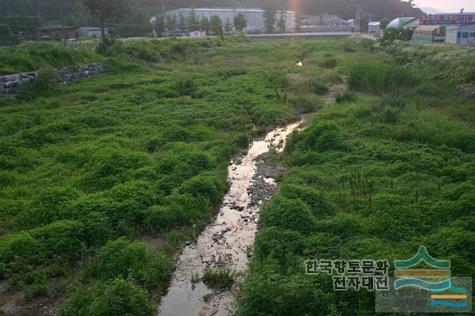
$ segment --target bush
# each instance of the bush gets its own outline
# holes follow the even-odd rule
[[[83,226],[81,223],[73,221],[60,221],[42,227],[23,232],[6,235],[0,239],[0,276],[7,277],[15,283],[21,286],[25,284],[32,284],[37,282],[44,283],[45,278],[45,274],[61,274],[80,258],[86,249],[86,245],[84,241]]]
[[[176,83],[175,87],[175,91],[177,92],[179,96],[192,96],[197,90],[197,88],[193,80],[187,79],[185,80],[180,80]]]
[[[319,65],[324,68],[334,69],[337,65],[337,60],[334,58],[329,58],[320,62]]]
[[[219,267],[214,269],[208,268],[204,273],[202,279],[204,283],[212,288],[219,289],[231,289],[236,277],[236,272],[235,272],[229,268],[225,267]]]
[[[153,313],[153,307],[148,300],[148,294],[146,290],[136,285],[132,281],[128,281],[121,278],[118,278],[105,283],[97,283],[88,289],[78,289],[74,292],[60,309],[60,315],[65,316],[118,315],[151,316]]]
[[[295,140],[291,138],[288,145],[288,149],[291,150],[295,146],[307,150],[317,151],[336,150],[340,150],[345,148],[343,138],[338,129],[335,125],[329,124],[314,124],[305,130],[300,136],[300,141],[295,145]]]
[[[267,227],[273,226],[285,229],[293,230],[302,234],[307,235],[314,231],[314,225],[315,219],[310,210],[309,206],[299,199],[292,200],[281,197],[273,199],[272,203],[265,206],[261,217],[262,224]]]
[[[97,251],[95,258],[90,262],[84,271],[85,275],[93,277],[95,279],[105,281],[114,279],[118,277],[126,279],[132,279],[147,289],[151,289],[164,287],[172,272],[172,264],[169,258],[159,251],[152,253],[148,251],[144,243],[131,241],[123,237],[109,242]]]
[[[347,103],[355,102],[357,98],[355,93],[351,91],[346,91],[342,93],[341,92],[337,93],[335,99],[338,104],[343,103]]]
[[[323,83],[317,80],[310,80],[309,83],[311,90],[311,91],[317,95],[323,95],[327,93],[328,93],[329,90],[327,86]]]
[[[367,62],[365,63],[359,63],[351,68],[349,72],[349,79],[348,81],[350,88],[357,90],[365,91],[379,95],[386,92],[390,92],[399,91],[401,88],[414,86],[417,82],[416,79],[408,68],[404,68],[398,65],[387,63],[387,64],[380,62]]]
[[[27,100],[31,100],[40,95],[44,95],[43,96],[52,94],[53,92],[57,90],[59,83],[59,76],[55,70],[51,68],[47,68],[39,71],[38,76],[23,84],[21,88],[20,95],[21,98]]]

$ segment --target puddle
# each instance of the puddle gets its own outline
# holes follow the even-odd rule
[[[261,160],[272,146],[278,153],[284,149],[286,137],[300,126],[302,122],[297,122],[274,130],[266,135],[263,139],[257,140],[252,143],[246,155],[232,162],[228,169],[229,180],[231,185],[215,220],[201,233],[196,242],[185,247],[178,259],[175,272],[167,295],[163,297],[159,312],[159,316],[190,316],[194,315],[205,316],[210,315],[223,316],[231,314],[233,310],[232,303],[235,289],[209,295],[214,292],[201,282],[192,285],[192,275],[202,275],[205,269],[223,265],[240,272],[247,267],[249,255],[253,245],[256,232],[260,205],[266,200],[270,198],[277,189],[277,183],[268,170],[264,170],[261,174],[256,174],[259,165],[267,164]],[[207,296],[206,302],[203,297]]]

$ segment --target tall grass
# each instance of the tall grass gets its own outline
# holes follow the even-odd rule
[[[386,64],[382,62],[367,62],[363,63],[360,63],[351,67],[349,73],[348,83],[352,89],[371,93],[379,95],[406,87],[410,87],[416,84],[417,80],[410,70],[395,64]]]

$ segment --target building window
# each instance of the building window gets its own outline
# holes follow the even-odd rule
[[[469,33],[467,32],[463,32],[463,33],[462,37],[465,38],[469,38]]]
[[[475,32],[471,32],[470,35],[471,38],[475,38]]]
[[[461,38],[461,32],[458,32],[457,34],[457,38]]]

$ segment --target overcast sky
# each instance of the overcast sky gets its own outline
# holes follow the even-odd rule
[[[465,8],[465,12],[475,12],[475,0],[416,0],[415,2],[418,7],[432,7],[442,12],[459,12],[461,8]]]

